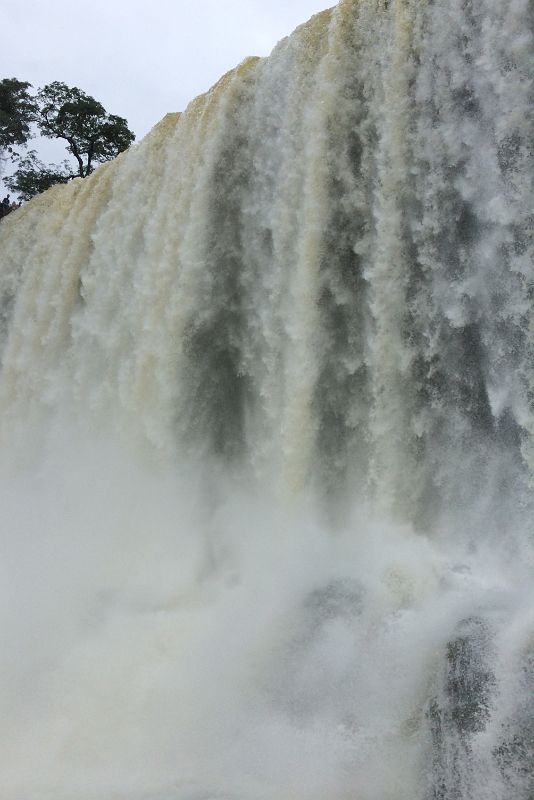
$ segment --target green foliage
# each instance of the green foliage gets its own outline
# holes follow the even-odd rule
[[[35,101],[28,91],[32,84],[20,81],[15,78],[5,78],[0,81],[0,150],[9,153],[14,159],[18,156],[13,148],[17,145],[24,145],[31,136],[30,126],[35,119],[37,109]]]
[[[75,176],[66,160],[59,165],[50,164],[46,166],[37,156],[36,151],[32,150],[25,157],[20,159],[17,170],[12,176],[4,178],[4,182],[12,192],[17,194],[20,200],[29,200],[34,196],[59,183],[66,183]]]
[[[76,175],[83,178],[90,174],[98,164],[112,159],[131,145],[135,138],[124,118],[108,113],[99,102],[76,87],[70,87],[61,82],[53,82],[39,89],[34,98],[28,93],[29,83],[12,78],[0,80],[0,154],[6,150],[15,162],[19,158],[18,168],[12,176],[4,179],[4,183],[22,199],[26,200],[57,183],[65,183]],[[22,159],[13,149],[13,145],[24,145],[32,135],[31,124],[35,123],[41,135],[47,138],[65,140],[67,150],[76,160],[76,170],[71,169],[66,161],[59,165],[46,165],[38,159],[35,150]]]
[[[60,82],[54,82],[39,90],[37,97],[39,112],[37,124],[42,135],[48,138],[63,138],[68,144],[67,150],[74,156],[78,164],[78,174],[82,177],[89,175],[94,169],[94,163],[100,163],[114,158],[134,141],[134,135],[128,128],[125,118],[108,114],[100,103],[76,87],[70,87]]]

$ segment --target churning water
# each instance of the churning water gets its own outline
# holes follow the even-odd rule
[[[532,491],[534,418],[534,7],[529,0],[344,0],[282,41],[267,60],[248,59],[185,111],[165,118],[144,141],[85,180],[50,190],[0,223],[1,483],[0,631],[0,797],[4,800],[531,800],[534,796],[534,564]]]

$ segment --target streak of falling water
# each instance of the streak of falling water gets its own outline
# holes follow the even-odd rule
[[[534,619],[532,514],[534,357],[532,299],[534,252],[534,10],[530,0],[342,0],[279,43],[268,59],[247,59],[182,114],[170,114],[138,145],[89,177],[49,191],[0,222],[0,499],[2,511],[0,574],[0,797],[9,800],[533,800],[534,793]]]

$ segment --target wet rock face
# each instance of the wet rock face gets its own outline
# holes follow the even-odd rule
[[[489,626],[479,617],[471,617],[459,623],[455,636],[447,644],[441,687],[429,703],[427,713],[431,736],[431,786],[428,797],[434,800],[453,800],[471,797],[474,768],[472,753],[472,738],[485,729],[490,717],[492,696],[497,682],[490,666],[492,655],[492,636]]]
[[[480,617],[471,617],[461,622],[446,647],[440,684],[428,705],[427,713],[430,735],[429,783],[426,797],[430,800],[485,800],[490,797],[502,800],[534,800],[534,652],[530,645],[519,654],[513,647],[509,652],[502,641],[503,627],[494,630],[488,622]]]
[[[516,800],[532,800],[534,794],[534,650],[530,650],[524,657],[513,696],[520,702],[511,711],[503,725],[499,743],[493,750],[492,754],[503,780],[506,791]]]
[[[451,721],[458,733],[464,737],[483,730],[488,719],[491,693],[495,685],[495,678],[487,663],[490,646],[490,635],[483,621],[476,618],[471,618],[460,623],[458,636],[447,645],[447,674],[445,690],[449,701],[449,712]]]

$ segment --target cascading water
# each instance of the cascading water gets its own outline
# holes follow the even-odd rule
[[[531,800],[534,796],[534,618],[532,508],[533,445],[534,9],[527,0],[344,0],[283,40],[268,59],[246,61],[185,111],[167,116],[144,141],[85,180],[52,189],[0,222],[1,502],[3,511],[0,601],[0,798],[10,800]]]

